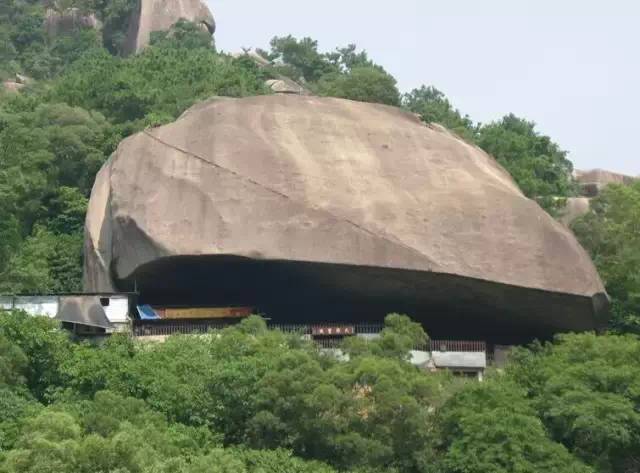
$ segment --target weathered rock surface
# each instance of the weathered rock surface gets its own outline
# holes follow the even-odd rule
[[[584,171],[576,170],[575,173],[575,179],[581,187],[582,194],[587,197],[594,197],[598,195],[603,188],[610,184],[622,184],[629,185],[639,178],[634,177],[600,169],[595,169],[593,170]]]
[[[26,85],[15,81],[7,80],[2,82],[2,86],[3,84],[3,89],[9,92],[13,93],[17,93],[21,91],[25,86]]]
[[[568,226],[577,219],[589,212],[591,199],[587,197],[572,197],[567,199],[566,206],[561,210],[560,220],[564,225]]]
[[[259,54],[255,51],[251,49],[246,49],[242,52],[238,52],[231,55],[235,58],[247,57],[251,59],[257,66],[262,67],[266,67],[272,65],[270,61]]]
[[[607,309],[606,293],[592,262],[571,233],[523,195],[509,175],[489,155],[440,128],[424,126],[417,118],[396,108],[337,99],[286,95],[216,100],[196,105],[175,123],[126,138],[99,173],[91,197],[86,225],[85,286],[88,291],[139,289],[143,300],[154,303],[233,303],[256,306],[275,318],[329,320],[372,320],[392,311],[403,311],[423,321],[433,336],[468,336],[500,339],[549,335],[557,331],[594,329],[601,325]]]
[[[311,91],[301,84],[288,77],[281,75],[276,75],[276,78],[265,81],[265,85],[273,92],[277,94],[312,95]],[[259,68],[266,68],[274,64],[255,51],[250,49],[246,49],[241,53],[232,54],[234,58],[247,58],[254,62]]]
[[[70,8],[62,11],[52,8],[48,8],[46,12],[45,21],[45,29],[49,38],[53,38],[63,34],[69,33],[80,28],[91,28],[99,30],[103,27],[94,14],[88,14],[83,12],[78,8]]]
[[[125,45],[125,53],[130,54],[139,52],[149,44],[152,31],[167,31],[181,18],[198,24],[212,35],[215,31],[216,26],[214,18],[210,10],[202,0],[140,0],[138,9],[129,23],[129,29]]]
[[[277,79],[273,79],[266,81],[266,85],[276,94],[285,94],[306,95],[310,95],[310,92],[305,88],[294,81],[285,77],[281,77]]]
[[[638,180],[639,178],[600,169],[585,171],[575,170],[574,177],[580,188],[581,197],[576,197],[568,198],[566,206],[561,212],[559,219],[564,225],[568,226],[578,218],[588,213],[591,206],[591,200],[599,195],[604,188],[610,184],[618,184],[629,185]]]
[[[3,81],[2,86],[3,84],[3,89],[9,92],[16,93],[20,92],[24,88],[29,85],[33,83],[33,79],[27,76],[20,74],[15,74],[15,78],[12,80],[7,80]]]

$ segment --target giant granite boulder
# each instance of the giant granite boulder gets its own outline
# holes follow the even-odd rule
[[[129,22],[129,28],[125,44],[125,53],[130,54],[139,52],[149,44],[152,32],[159,31],[167,31],[182,18],[198,24],[212,35],[215,31],[216,26],[213,15],[203,0],[139,0],[138,8]]]
[[[592,262],[570,232],[522,194],[510,175],[487,154],[439,127],[426,126],[413,115],[396,108],[329,98],[289,95],[276,95],[238,99],[216,99],[196,105],[173,124],[145,131],[124,140],[99,173],[91,197],[86,225],[85,286],[87,291],[139,290],[142,302],[167,305],[251,305],[278,320],[378,320],[391,311],[405,312],[424,322],[432,336],[478,337],[513,342],[515,337],[549,336],[560,330],[592,330],[601,326],[606,316],[607,296]]]

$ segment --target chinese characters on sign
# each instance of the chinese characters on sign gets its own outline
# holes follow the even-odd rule
[[[329,326],[312,326],[312,336],[343,336],[354,335],[355,331],[355,326],[348,326],[333,325]]]

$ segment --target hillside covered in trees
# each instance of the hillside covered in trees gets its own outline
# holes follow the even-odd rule
[[[632,335],[596,336],[592,334],[562,336],[553,344],[517,350],[507,371],[491,375],[483,384],[423,371],[405,361],[410,347],[426,337],[420,326],[402,316],[390,315],[380,339],[364,345],[359,339],[349,340],[344,348],[351,360],[339,360],[296,336],[268,330],[261,318],[248,318],[238,326],[198,337],[186,336],[173,337],[163,344],[144,345],[117,335],[101,346],[71,343],[66,333],[49,321],[17,313],[0,316],[0,472],[241,472],[260,473],[293,472],[428,472],[439,473],[532,472],[636,472],[640,466],[639,370],[634,366],[640,351],[640,341]]]
[[[201,338],[176,337],[161,345],[140,345],[127,338],[115,337],[102,346],[74,343],[54,323],[15,313],[0,313],[0,471],[5,472],[313,472],[582,472],[640,472],[640,340],[640,184],[629,186],[610,186],[595,200],[592,211],[573,225],[575,233],[592,256],[612,296],[614,310],[609,335],[562,335],[555,343],[518,350],[504,373],[494,373],[484,384],[468,383],[440,374],[427,375],[404,361],[411,345],[427,335],[404,317],[391,316],[380,342],[343,347],[352,356],[348,362],[332,359],[298,338],[266,330],[263,321],[251,318],[236,328]],[[270,65],[260,66],[248,56],[236,57],[214,50],[209,36],[189,22],[179,22],[168,32],[154,34],[150,46],[137,56],[122,56],[123,36],[133,0],[66,2],[96,16],[103,25],[100,31],[85,26],[52,38],[44,29],[45,2],[30,0],[6,0],[0,6],[0,81],[22,74],[32,79],[20,93],[0,90],[0,293],[16,294],[79,291],[81,287],[83,227],[88,198],[97,171],[125,137],[146,128],[171,122],[195,102],[214,96],[239,97],[271,93],[264,81],[284,76],[296,81],[313,93],[403,107],[429,122],[438,122],[492,155],[510,172],[525,194],[552,213],[576,192],[566,151],[527,119],[509,115],[493,123],[480,124],[456,109],[442,92],[429,85],[401,94],[393,77],[353,44],[323,53],[312,38],[276,37],[261,55]]]

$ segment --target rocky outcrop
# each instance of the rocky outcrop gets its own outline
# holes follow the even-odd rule
[[[248,57],[250,59],[259,67],[267,67],[273,65],[270,61],[255,51],[251,49],[246,49],[242,52],[234,53],[232,56],[236,58]]]
[[[279,77],[281,78],[265,81],[268,88],[272,91],[277,94],[311,95],[309,91],[294,81],[285,77]]]
[[[623,184],[628,185],[634,182],[638,178],[600,169],[595,169],[593,170],[585,171],[575,170],[575,177],[576,181],[580,186],[582,195],[586,197],[594,197],[598,195],[603,188],[610,184]]]
[[[4,90],[11,93],[17,93],[21,91],[25,86],[25,84],[22,84],[15,81],[7,80],[2,82],[2,86],[3,84],[3,90]]]
[[[45,21],[45,29],[49,38],[54,38],[62,34],[68,34],[78,29],[89,28],[100,30],[102,26],[95,14],[83,12],[78,8],[71,8],[61,11],[54,8],[48,8],[46,12]]]
[[[579,186],[581,196],[568,198],[565,208],[561,210],[559,218],[564,225],[569,226],[578,218],[589,212],[592,199],[598,196],[605,187],[610,184],[618,184],[629,185],[638,180],[639,178],[600,169],[585,171],[576,170],[573,177]]]
[[[277,95],[212,101],[196,105],[173,124],[140,133],[123,141],[99,174],[92,193],[86,224],[85,284],[88,292],[139,289],[143,300],[167,304],[238,304],[256,307],[274,317],[290,319],[373,320],[391,311],[403,311],[423,321],[433,336],[514,337],[548,336],[560,330],[584,330],[598,328],[606,316],[607,296],[593,264],[572,233],[524,196],[507,172],[486,153],[438,127],[427,127],[412,115],[395,108],[331,98]]]
[[[304,86],[290,78],[280,74],[275,74],[275,78],[265,81],[266,87],[274,93],[279,94],[312,95],[311,91]],[[232,54],[234,58],[248,58],[252,61],[260,68],[267,68],[274,65],[270,61],[255,51],[250,49],[246,49],[241,53]]]
[[[591,199],[587,197],[568,197],[565,207],[560,212],[559,218],[562,223],[568,227],[577,219],[585,215],[589,212]]]
[[[13,93],[17,93],[27,86],[33,83],[33,79],[21,74],[15,74],[15,78],[12,80],[7,80],[3,81],[2,86],[3,84],[3,89],[9,92]]]
[[[139,52],[149,44],[151,33],[155,31],[167,31],[181,18],[198,24],[206,31],[213,35],[216,27],[213,15],[203,0],[140,0],[138,9],[130,20],[124,53],[130,54]]]

